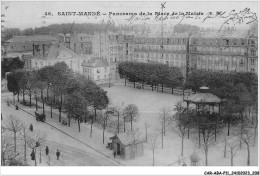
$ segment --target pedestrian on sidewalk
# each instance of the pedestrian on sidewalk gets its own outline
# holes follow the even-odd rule
[[[182,166],[187,166],[185,162],[183,162]]]
[[[33,125],[31,123],[29,129],[30,127],[30,131],[33,131]]]
[[[58,149],[56,153],[57,159],[58,161],[60,156],[60,151]]]
[[[46,155],[50,154],[49,153],[49,149],[47,145],[45,149]]]
[[[35,153],[33,149],[30,155],[31,156],[31,160],[35,160]]]
[[[114,159],[116,155],[116,151],[113,152],[114,157]]]

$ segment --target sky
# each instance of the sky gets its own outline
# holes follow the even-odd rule
[[[140,12],[148,12],[152,13],[152,16],[147,16],[151,19],[143,20],[147,17],[132,20],[130,24],[142,23],[160,24],[162,22],[154,20],[155,17],[154,12],[161,12],[161,3],[163,2],[157,1],[96,1],[71,2],[73,1],[44,1],[16,1],[18,2],[10,1],[2,1],[2,9],[1,13],[5,14],[4,21],[4,27],[16,27],[22,29],[31,27],[33,28],[56,23],[89,23],[87,22],[99,23],[103,20],[107,21],[109,19],[108,12],[125,12],[136,13],[139,15]],[[236,1],[223,2],[219,1],[207,2],[209,1],[191,2],[185,1],[179,2],[170,1],[165,4],[164,12],[168,12],[172,15],[172,12],[202,12],[201,19],[184,19],[181,21],[180,15],[178,19],[165,19],[164,22],[168,24],[178,24],[179,22],[188,24],[197,25],[201,27],[220,27],[225,22],[227,18],[216,18],[208,19],[202,23],[203,20],[208,12],[214,13],[217,11],[225,12],[226,17],[233,9],[236,12],[242,11],[246,8],[250,8],[250,12],[258,14],[257,3],[256,1],[251,1],[247,2],[243,1],[238,2]],[[91,17],[83,16],[84,17],[76,16],[58,16],[58,12],[97,12],[97,10],[101,12],[101,16],[96,17],[90,16]],[[127,20],[132,16],[111,16],[110,20],[112,19],[115,24],[129,24]],[[235,26],[239,27],[247,27],[246,23],[249,18],[244,18],[244,23]],[[51,12],[52,16],[49,16],[42,18],[45,14],[45,12]],[[247,13],[244,17],[249,15]],[[106,15],[102,15],[102,14],[106,13]]]

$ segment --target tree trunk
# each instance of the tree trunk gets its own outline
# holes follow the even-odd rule
[[[166,131],[165,126],[166,128],[166,121],[165,116],[164,114],[163,121],[163,129],[164,137],[166,135]]]
[[[162,129],[161,133],[162,141],[162,149],[163,147],[163,122],[162,125]]]
[[[96,122],[97,114],[97,110],[98,109],[94,108],[94,112],[95,120]]]
[[[126,85],[126,77],[125,79],[125,87]]]
[[[173,85],[172,87],[172,95],[173,93]]]
[[[188,138],[189,140],[189,135],[190,127],[188,127]]]
[[[153,148],[153,167],[155,165],[154,160],[154,153],[155,153]]]
[[[70,128],[70,120],[71,122],[70,114],[68,114],[68,125]]]
[[[19,103],[19,92],[18,90],[17,97]]]
[[[62,93],[61,95],[60,99],[61,98],[59,110],[59,122],[61,122],[61,117],[62,103]]]
[[[214,127],[215,129],[214,130],[215,136],[215,140],[216,142],[217,129],[217,124],[216,122]]]
[[[52,98],[51,100],[50,103],[51,101],[50,107],[51,105],[51,119],[52,117],[52,107],[53,103],[52,100],[53,102]]]
[[[38,111],[38,104],[37,95],[35,99],[36,99],[36,111]]]
[[[250,166],[250,148],[248,143],[246,143],[247,145],[247,150],[248,154],[247,161],[247,166]]]
[[[37,166],[36,155],[36,146],[35,149],[35,166]]]
[[[41,92],[41,95],[43,107],[43,114],[45,114],[45,105],[44,107],[45,104],[43,94],[42,90]]]
[[[47,87],[47,102],[49,98],[49,84]]]
[[[32,97],[31,93],[32,92],[29,93],[30,100],[29,104],[31,108],[31,95]]]
[[[183,156],[184,144],[184,135],[182,135],[181,140],[181,156]]]
[[[225,141],[224,152],[224,158],[226,158],[226,149],[227,141],[225,136],[225,140],[224,143]]]
[[[201,143],[200,138],[200,125],[199,127],[199,149],[201,145],[200,144]]]
[[[257,132],[257,124],[256,122],[254,129],[254,138],[253,145],[255,145]]]
[[[130,120],[131,128],[131,132],[132,130],[132,120],[133,122],[132,116]]]
[[[118,120],[117,131],[119,135],[119,119],[120,115],[118,113]]]
[[[41,161],[41,146],[40,149],[40,156],[39,161],[41,164],[42,159]]]
[[[134,89],[135,87],[135,81],[134,83]]]
[[[23,91],[23,102],[25,105],[25,97],[24,88]]]
[[[90,136],[92,139],[92,128],[94,120],[92,116],[91,123],[91,127]]]
[[[104,143],[104,137],[105,129],[105,125],[103,125],[103,145]],[[104,123],[105,123],[105,122],[104,121]]]
[[[25,140],[24,143],[25,141],[24,146],[24,161],[26,164],[26,146],[27,142],[25,138]]]
[[[124,119],[124,134],[125,132],[126,127],[125,124],[125,117]]]
[[[152,86],[151,85],[152,88],[152,92],[153,90],[153,83]]]
[[[228,137],[230,133],[230,115],[228,118]]]
[[[231,166],[233,166],[233,160],[234,156],[233,152],[233,148],[231,148]]]
[[[162,84],[162,93],[163,91],[163,82]]]
[[[78,116],[78,127],[80,133],[80,118]]]
[[[14,152],[16,155],[16,133],[14,133]]]
[[[208,148],[206,146],[205,153],[205,157],[206,155],[205,162],[206,166],[208,166]]]

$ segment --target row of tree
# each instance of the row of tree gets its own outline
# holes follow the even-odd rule
[[[107,93],[93,82],[78,74],[72,72],[64,62],[55,64],[54,66],[47,66],[41,69],[32,71],[18,70],[15,72],[8,75],[8,90],[17,96],[19,102],[19,95],[22,94],[23,96],[23,103],[26,104],[25,95],[29,95],[29,106],[32,107],[32,98],[34,97],[36,104],[36,110],[38,110],[38,102],[41,101],[43,110],[43,114],[45,114],[45,107],[46,103],[50,106],[51,110],[51,118],[52,116],[52,110],[55,106],[59,111],[59,122],[61,122],[61,115],[62,111],[66,111],[68,114],[68,124],[70,127],[70,121],[72,117],[78,121],[78,127],[80,132],[80,123],[84,120],[92,120],[92,123],[96,118],[97,110],[105,109],[109,102],[107,95]],[[94,113],[93,116],[89,113],[89,109],[93,109]]]
[[[160,84],[162,88],[162,93],[163,91],[164,86],[171,87],[173,93],[173,88],[175,88],[182,85],[183,81],[183,78],[182,73],[180,69],[175,67],[170,67],[164,64],[154,63],[150,63],[130,62],[122,62],[118,64],[118,69],[120,76],[125,78],[125,85],[127,80],[131,82],[134,82],[134,86],[135,88],[135,83],[138,82],[142,83],[142,87],[144,87],[144,83],[152,86],[152,90],[154,90],[154,86],[156,86],[158,92],[158,85]]]

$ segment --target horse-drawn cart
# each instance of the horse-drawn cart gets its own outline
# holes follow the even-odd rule
[[[38,121],[45,122],[46,120],[46,116],[43,112],[37,111],[35,111],[36,120]]]

